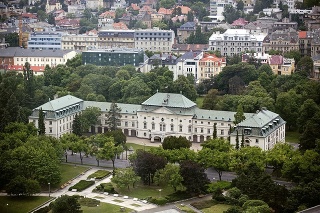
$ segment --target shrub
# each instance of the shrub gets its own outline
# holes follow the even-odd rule
[[[239,199],[238,198],[239,204],[241,207],[248,199],[249,201],[249,197],[246,195],[241,195]]]
[[[191,205],[197,209],[202,210],[200,209],[210,208],[212,206],[217,204],[218,203],[214,200],[207,200],[203,201],[191,203]]]
[[[35,211],[34,213],[47,213],[52,209],[48,206],[44,206],[46,207],[43,207]]]
[[[69,188],[69,192],[70,191],[73,189],[77,189],[77,191],[82,191],[87,188],[93,185],[95,182],[93,181],[80,180],[78,183],[73,186]]]
[[[94,178],[98,179],[102,179],[110,175],[111,173],[110,171],[104,170],[99,170],[97,171],[92,174],[88,176],[88,179]]]
[[[243,205],[242,207],[246,210],[247,209],[250,207],[254,207],[267,205],[268,204],[261,200],[247,200]]]
[[[165,205],[168,201],[166,198],[162,197],[158,198],[152,198],[149,200],[150,202],[155,204],[158,205]]]
[[[241,208],[242,207],[235,206],[230,207],[228,210],[227,210],[222,213],[242,213],[243,212]]]
[[[215,199],[216,201],[221,202],[225,202],[226,200],[226,198],[222,195],[220,196],[216,196]]]
[[[103,183],[97,186],[95,190],[98,191],[103,192],[107,192],[111,194],[118,194],[118,193],[114,188],[112,184],[113,183],[108,182],[110,183]]]
[[[192,196],[184,191],[177,191],[177,192],[170,194],[164,197],[169,201],[167,202],[173,202],[185,199],[191,198]]]
[[[218,189],[226,190],[231,188],[231,183],[227,181],[216,181],[218,182],[213,182],[208,185],[209,186],[208,188],[208,192],[213,193],[211,192],[215,192]]]

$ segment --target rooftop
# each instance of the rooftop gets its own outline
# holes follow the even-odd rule
[[[246,115],[246,119],[237,125],[237,126],[246,127],[256,127],[261,128],[267,125],[268,126],[271,120],[275,119],[280,116],[279,115],[266,109],[261,109],[263,110],[256,112],[258,113],[251,114],[251,116],[247,117]]]
[[[196,104],[181,94],[165,93],[156,93],[147,100],[142,103],[142,105],[151,106],[160,106],[178,108],[191,108],[195,106],[196,106]]]
[[[57,99],[51,100],[48,102],[36,108],[37,109],[43,108],[41,109],[44,111],[56,111],[65,107],[66,107],[66,105],[70,106],[71,105],[77,104],[83,101],[83,100],[76,97],[70,95],[66,95],[66,96],[61,97]]]

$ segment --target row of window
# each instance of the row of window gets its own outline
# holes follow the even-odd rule
[[[45,61],[50,62],[48,61],[54,62],[52,61],[57,62],[57,61],[56,57],[55,59],[51,58],[52,59],[46,58],[44,58],[40,57],[42,58],[37,57],[37,58],[25,58],[26,63],[27,62],[29,62],[27,61],[32,62],[32,59],[33,59],[34,62],[39,61],[37,62],[41,61]],[[18,62],[20,60],[22,63],[24,60],[24,58],[16,58]],[[60,58],[60,60],[59,58],[60,62],[65,61],[64,59]]]

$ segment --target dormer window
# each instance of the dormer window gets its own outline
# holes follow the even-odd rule
[[[244,135],[250,135],[252,131],[251,128],[245,128],[244,131]]]

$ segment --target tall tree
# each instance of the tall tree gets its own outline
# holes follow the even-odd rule
[[[190,148],[191,146],[191,142],[184,137],[182,136],[177,137],[175,136],[170,136],[165,138],[162,144],[163,149],[171,149],[169,150],[175,149],[186,148]]]
[[[72,131],[75,135],[80,136],[82,135],[82,130],[80,116],[79,118],[78,114],[76,114],[72,124]]]
[[[239,134],[237,129],[236,133],[237,131],[236,140],[236,145],[235,147],[238,151],[240,147],[239,138]]]
[[[42,108],[40,108],[39,113],[38,125],[38,129],[39,135],[45,135],[46,131],[44,120],[44,118],[45,116],[43,111]]]
[[[246,118],[243,111],[243,107],[240,103],[237,108],[237,111],[234,116],[234,124],[236,125],[240,123],[241,122],[246,119]]]
[[[120,111],[121,113],[121,108],[119,108],[117,104],[113,102],[111,105],[107,115],[107,124],[110,130],[114,131],[118,128],[118,124],[120,121],[121,116]]]
[[[90,126],[93,126],[98,124],[98,118],[101,114],[101,112],[99,108],[95,107],[87,107],[86,109],[82,111],[82,112],[79,116],[81,122],[82,132],[87,132],[89,130]]]
[[[183,179],[181,175],[180,174],[180,168],[178,165],[172,164],[167,164],[164,169],[161,169],[156,172],[155,177],[155,182],[161,186],[165,186],[170,185],[176,192],[177,188],[182,186],[182,183],[181,183]]]
[[[136,175],[132,167],[128,167],[130,168],[117,169],[116,168],[114,177],[112,177],[111,181],[116,184],[117,187],[121,189],[127,188],[129,190],[131,184],[134,189],[135,182],[136,184],[140,179],[140,177]]]
[[[214,123],[213,130],[213,139],[216,139],[217,137],[217,123]]]
[[[217,104],[219,99],[218,94],[218,90],[214,89],[210,89],[208,92],[208,93],[204,98],[202,107],[203,109],[214,110],[216,108],[216,104]]]
[[[59,213],[63,212],[74,213],[82,213],[81,206],[78,201],[78,197],[74,196],[63,195],[58,198],[52,203],[50,204],[52,212],[53,213]]]

